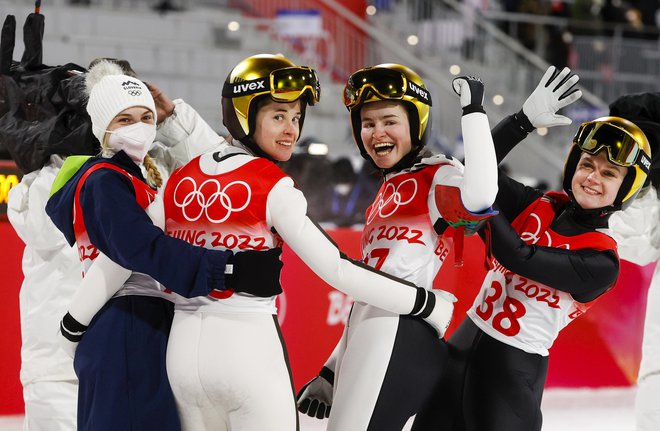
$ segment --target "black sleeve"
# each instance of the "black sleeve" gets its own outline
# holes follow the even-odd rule
[[[135,200],[133,185],[125,176],[112,170],[102,169],[90,175],[81,189],[80,198],[84,222],[91,242],[102,252],[115,262],[128,269],[150,275],[168,288],[185,297],[206,296],[213,289],[224,290],[225,266],[232,253],[228,251],[209,250],[189,244],[182,240],[167,236],[161,229],[154,225],[146,213]]]
[[[504,215],[510,221],[512,221],[533,202],[537,200],[542,194],[542,192],[534,188],[525,185],[509,177],[500,170],[498,174],[498,193],[496,197],[494,208]]]
[[[529,133],[535,129],[533,127],[525,115],[520,112],[509,116],[498,123],[491,131],[496,153],[497,162],[500,163],[516,145],[526,138]]]
[[[544,284],[550,287],[572,294],[575,299],[581,302],[587,302],[596,298],[606,291],[616,282],[619,272],[619,260],[612,251],[600,251],[592,249],[585,249],[573,251],[564,249],[531,245],[525,243],[502,215],[498,215],[489,220],[491,232],[491,250],[495,258],[507,269],[522,276]]]

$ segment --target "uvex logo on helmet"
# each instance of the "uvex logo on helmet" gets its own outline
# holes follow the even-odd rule
[[[121,83],[123,89],[127,91],[129,95],[134,96],[138,96],[142,94],[142,88],[140,84],[134,81],[125,81]]]
[[[255,82],[243,83],[234,84],[233,91],[234,94],[240,94],[250,92],[257,90],[266,90],[265,86],[266,80],[260,80]]]
[[[645,170],[650,170],[651,162],[649,158],[644,154],[642,154],[640,159],[640,163],[647,169]]]
[[[410,90],[419,96],[423,99],[428,102],[429,100],[429,96],[428,92],[415,84],[411,81],[408,81],[408,85]]]

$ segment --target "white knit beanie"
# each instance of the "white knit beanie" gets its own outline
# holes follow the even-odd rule
[[[92,124],[92,130],[95,137],[102,143],[107,127],[116,115],[128,108],[138,106],[143,106],[151,110],[156,121],[156,110],[154,101],[146,85],[138,79],[123,74],[121,67],[116,64],[106,61],[101,61],[89,70],[86,79],[87,92],[89,96],[87,107],[87,111],[91,118]]]

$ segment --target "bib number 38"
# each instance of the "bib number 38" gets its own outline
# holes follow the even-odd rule
[[[492,316],[492,327],[499,332],[507,336],[516,336],[521,330],[519,319],[527,313],[524,304],[516,299],[505,295],[502,305],[502,310],[494,314],[495,308],[495,304],[503,294],[504,290],[502,284],[498,281],[494,280],[491,284],[490,289],[491,293],[485,297],[480,306],[476,308],[476,314],[485,321],[489,321]]]

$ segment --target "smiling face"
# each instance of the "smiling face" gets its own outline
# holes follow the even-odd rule
[[[378,101],[365,104],[360,110],[361,126],[361,137],[365,150],[379,168],[386,169],[393,167],[406,155],[412,150],[412,145],[408,115],[407,111],[401,103],[389,101]]]
[[[285,161],[289,160],[292,154],[294,146],[299,137],[301,113],[301,104],[300,99],[294,102],[286,103],[275,102],[267,98],[266,101],[259,107],[256,115],[255,128],[253,139],[260,149],[273,159],[279,161]]]
[[[612,164],[607,158],[605,151],[601,151],[594,156],[584,152],[581,155],[571,182],[571,189],[577,203],[584,209],[593,209],[605,207],[613,204],[627,172],[626,168]]]
[[[155,119],[151,110],[142,106],[136,106],[125,109],[115,116],[108,125],[107,130],[112,131],[122,127],[131,125],[139,122],[143,122],[149,124],[155,124]]]

